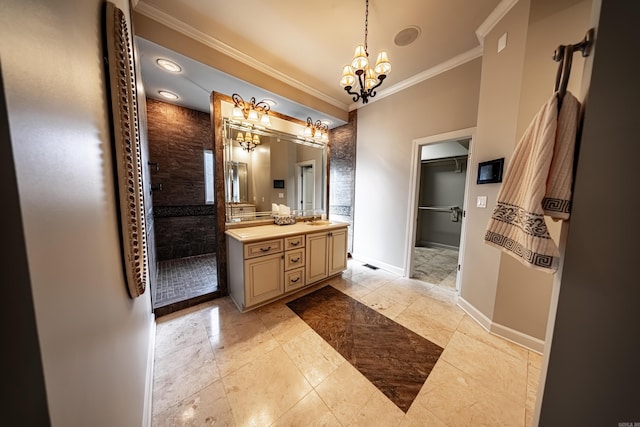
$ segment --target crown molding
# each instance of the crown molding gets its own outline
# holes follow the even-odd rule
[[[486,36],[505,15],[514,7],[518,0],[502,0],[485,20],[478,28],[475,32],[478,39],[482,48],[484,45],[484,40]]]
[[[483,50],[481,46],[476,47],[415,75],[383,90],[379,91],[375,97],[370,99],[367,105],[394,94],[452,69],[482,56]],[[349,105],[349,112],[363,106],[356,102]]]
[[[273,68],[213,37],[185,23],[155,7],[147,3],[143,0],[139,0],[138,4],[135,11],[191,38],[225,55],[262,72],[301,91],[317,98],[340,109],[347,110],[348,105],[340,101]]]

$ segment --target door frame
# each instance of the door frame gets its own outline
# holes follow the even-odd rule
[[[316,174],[316,169],[315,160],[305,160],[307,161],[297,162],[296,165],[296,176],[297,198],[297,203],[299,206],[295,209],[302,209],[302,206],[299,205],[303,198],[304,191],[302,183],[302,178],[303,168],[311,166],[313,174],[313,179],[312,196],[312,202],[313,210],[315,210],[316,200],[316,190],[315,186]]]
[[[466,212],[468,212],[468,204],[469,188],[472,183],[469,165],[474,164],[474,152],[473,147],[476,131],[476,127],[472,127],[415,139],[412,142],[412,155],[410,171],[410,198],[407,221],[405,257],[404,270],[404,276],[409,278],[413,275],[414,269],[414,251],[417,228],[419,193],[419,187],[421,171],[421,150],[423,146],[433,144],[446,142],[463,139],[470,139],[463,206],[463,211],[458,262],[459,268],[456,280],[456,291],[460,291],[461,280],[463,273],[464,245],[466,234]]]

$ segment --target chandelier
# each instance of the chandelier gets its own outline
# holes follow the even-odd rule
[[[271,126],[270,119],[268,113],[270,109],[270,105],[264,100],[256,103],[255,97],[252,97],[249,102],[244,101],[242,97],[237,94],[233,94],[232,97],[234,104],[232,112],[232,118],[241,120],[245,119],[251,122],[259,123],[265,126]]]
[[[391,70],[391,65],[386,51],[382,50],[378,55],[375,67],[371,68],[369,67],[367,39],[368,35],[368,9],[369,1],[366,0],[365,25],[365,31],[364,44],[356,47],[355,53],[351,65],[344,65],[340,83],[347,93],[353,96],[353,101],[356,102],[361,98],[364,105],[368,102],[368,98],[373,98],[376,94],[375,89],[381,85]],[[356,80],[359,86],[358,92],[352,90]]]
[[[312,138],[324,141],[328,141],[328,125],[318,120],[314,124],[311,117],[307,117],[307,123],[305,128],[303,132],[303,137],[308,138]]]

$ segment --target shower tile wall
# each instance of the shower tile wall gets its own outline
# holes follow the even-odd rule
[[[330,188],[329,207],[329,215],[332,220],[341,221],[349,223],[348,236],[348,252],[352,253],[353,221],[353,205],[354,195],[357,124],[357,110],[349,112],[349,123],[331,130],[330,142],[330,171],[329,184]]]
[[[216,248],[214,227],[215,221],[214,205],[205,203],[204,150],[212,149],[210,116],[208,112],[202,112],[147,98],[147,108],[151,180],[153,191],[153,205],[157,261],[180,258],[215,252]]]

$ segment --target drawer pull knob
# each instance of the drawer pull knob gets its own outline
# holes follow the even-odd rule
[[[259,249],[263,252],[266,252],[270,250],[271,250],[271,246],[266,247],[268,248],[261,248]]]
[[[302,242],[298,241],[294,241],[296,242],[290,242],[290,246],[297,246]]]
[[[296,263],[300,261],[300,257],[297,258],[289,260],[293,263]]]
[[[299,281],[300,279],[299,277],[295,279],[291,279],[291,283],[295,283]]]

